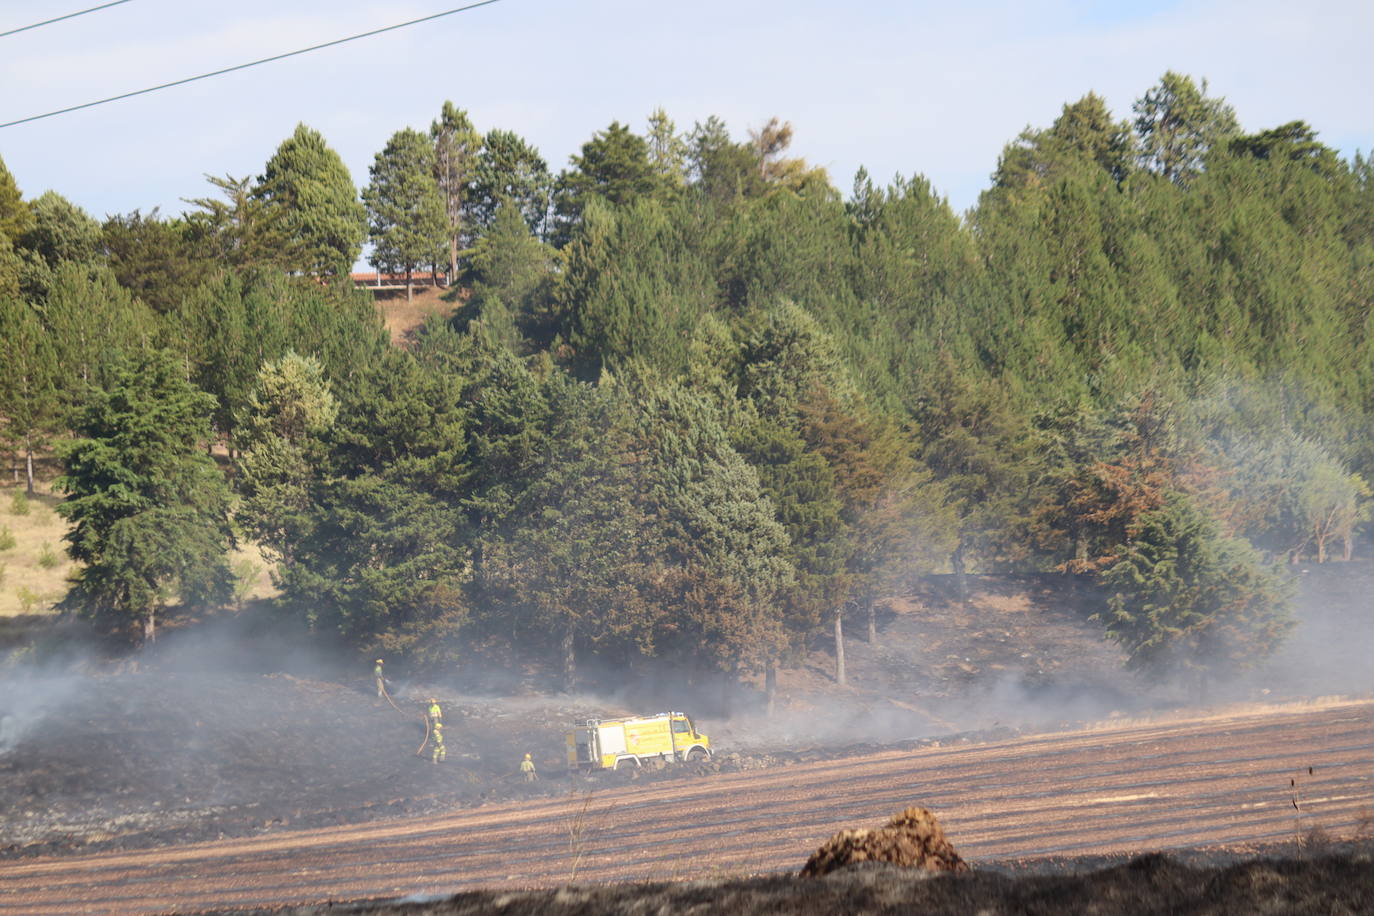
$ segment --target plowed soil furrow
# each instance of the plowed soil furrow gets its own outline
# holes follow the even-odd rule
[[[143,851],[0,863],[0,913],[134,913],[436,893],[477,886],[539,886],[564,882],[680,878],[796,869],[815,846],[839,828],[876,824],[907,804],[922,804],[936,811],[959,851],[971,859],[1110,852],[1284,839],[1314,825],[1336,834],[1351,831],[1361,813],[1374,807],[1374,702],[1345,702],[1299,709],[1255,710],[1170,723],[1144,723],[972,745],[924,748],[704,778],[610,787],[558,801],[508,803],[445,815]]]

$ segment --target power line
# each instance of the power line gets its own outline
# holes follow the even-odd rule
[[[97,106],[237,71],[392,31],[495,3],[501,0],[481,0],[471,4],[389,26],[376,29],[297,50],[264,58],[250,62],[118,95],[8,122],[0,123],[0,129]]]
[[[131,0],[116,0],[93,7],[7,31],[0,32],[0,38],[48,25],[125,3]]]

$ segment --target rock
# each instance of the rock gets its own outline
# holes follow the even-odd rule
[[[945,837],[941,827],[933,814],[925,808],[912,806],[897,814],[883,828],[845,830],[836,834],[812,854],[801,871],[801,876],[822,876],[846,866],[861,862],[882,862],[934,871],[964,872],[969,868]]]

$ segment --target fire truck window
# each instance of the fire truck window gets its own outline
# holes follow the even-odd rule
[[[672,731],[675,733],[686,733],[690,732],[690,728],[688,724],[685,720],[672,720]]]

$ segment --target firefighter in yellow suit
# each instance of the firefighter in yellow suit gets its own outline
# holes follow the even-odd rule
[[[385,681],[383,667],[383,660],[379,658],[375,660],[374,675],[377,691],[377,698],[385,698]]]
[[[441,708],[436,698],[431,696],[428,699],[429,704],[428,709],[428,717],[432,723],[441,723],[443,719]]]
[[[526,753],[523,760],[521,761],[519,769],[524,776],[525,781],[529,782],[536,781],[538,777],[534,762],[530,753]]]
[[[437,763],[446,760],[446,750],[443,738],[443,726],[441,722],[434,722],[432,726],[431,740],[433,749],[432,752],[432,763],[437,765]]]

